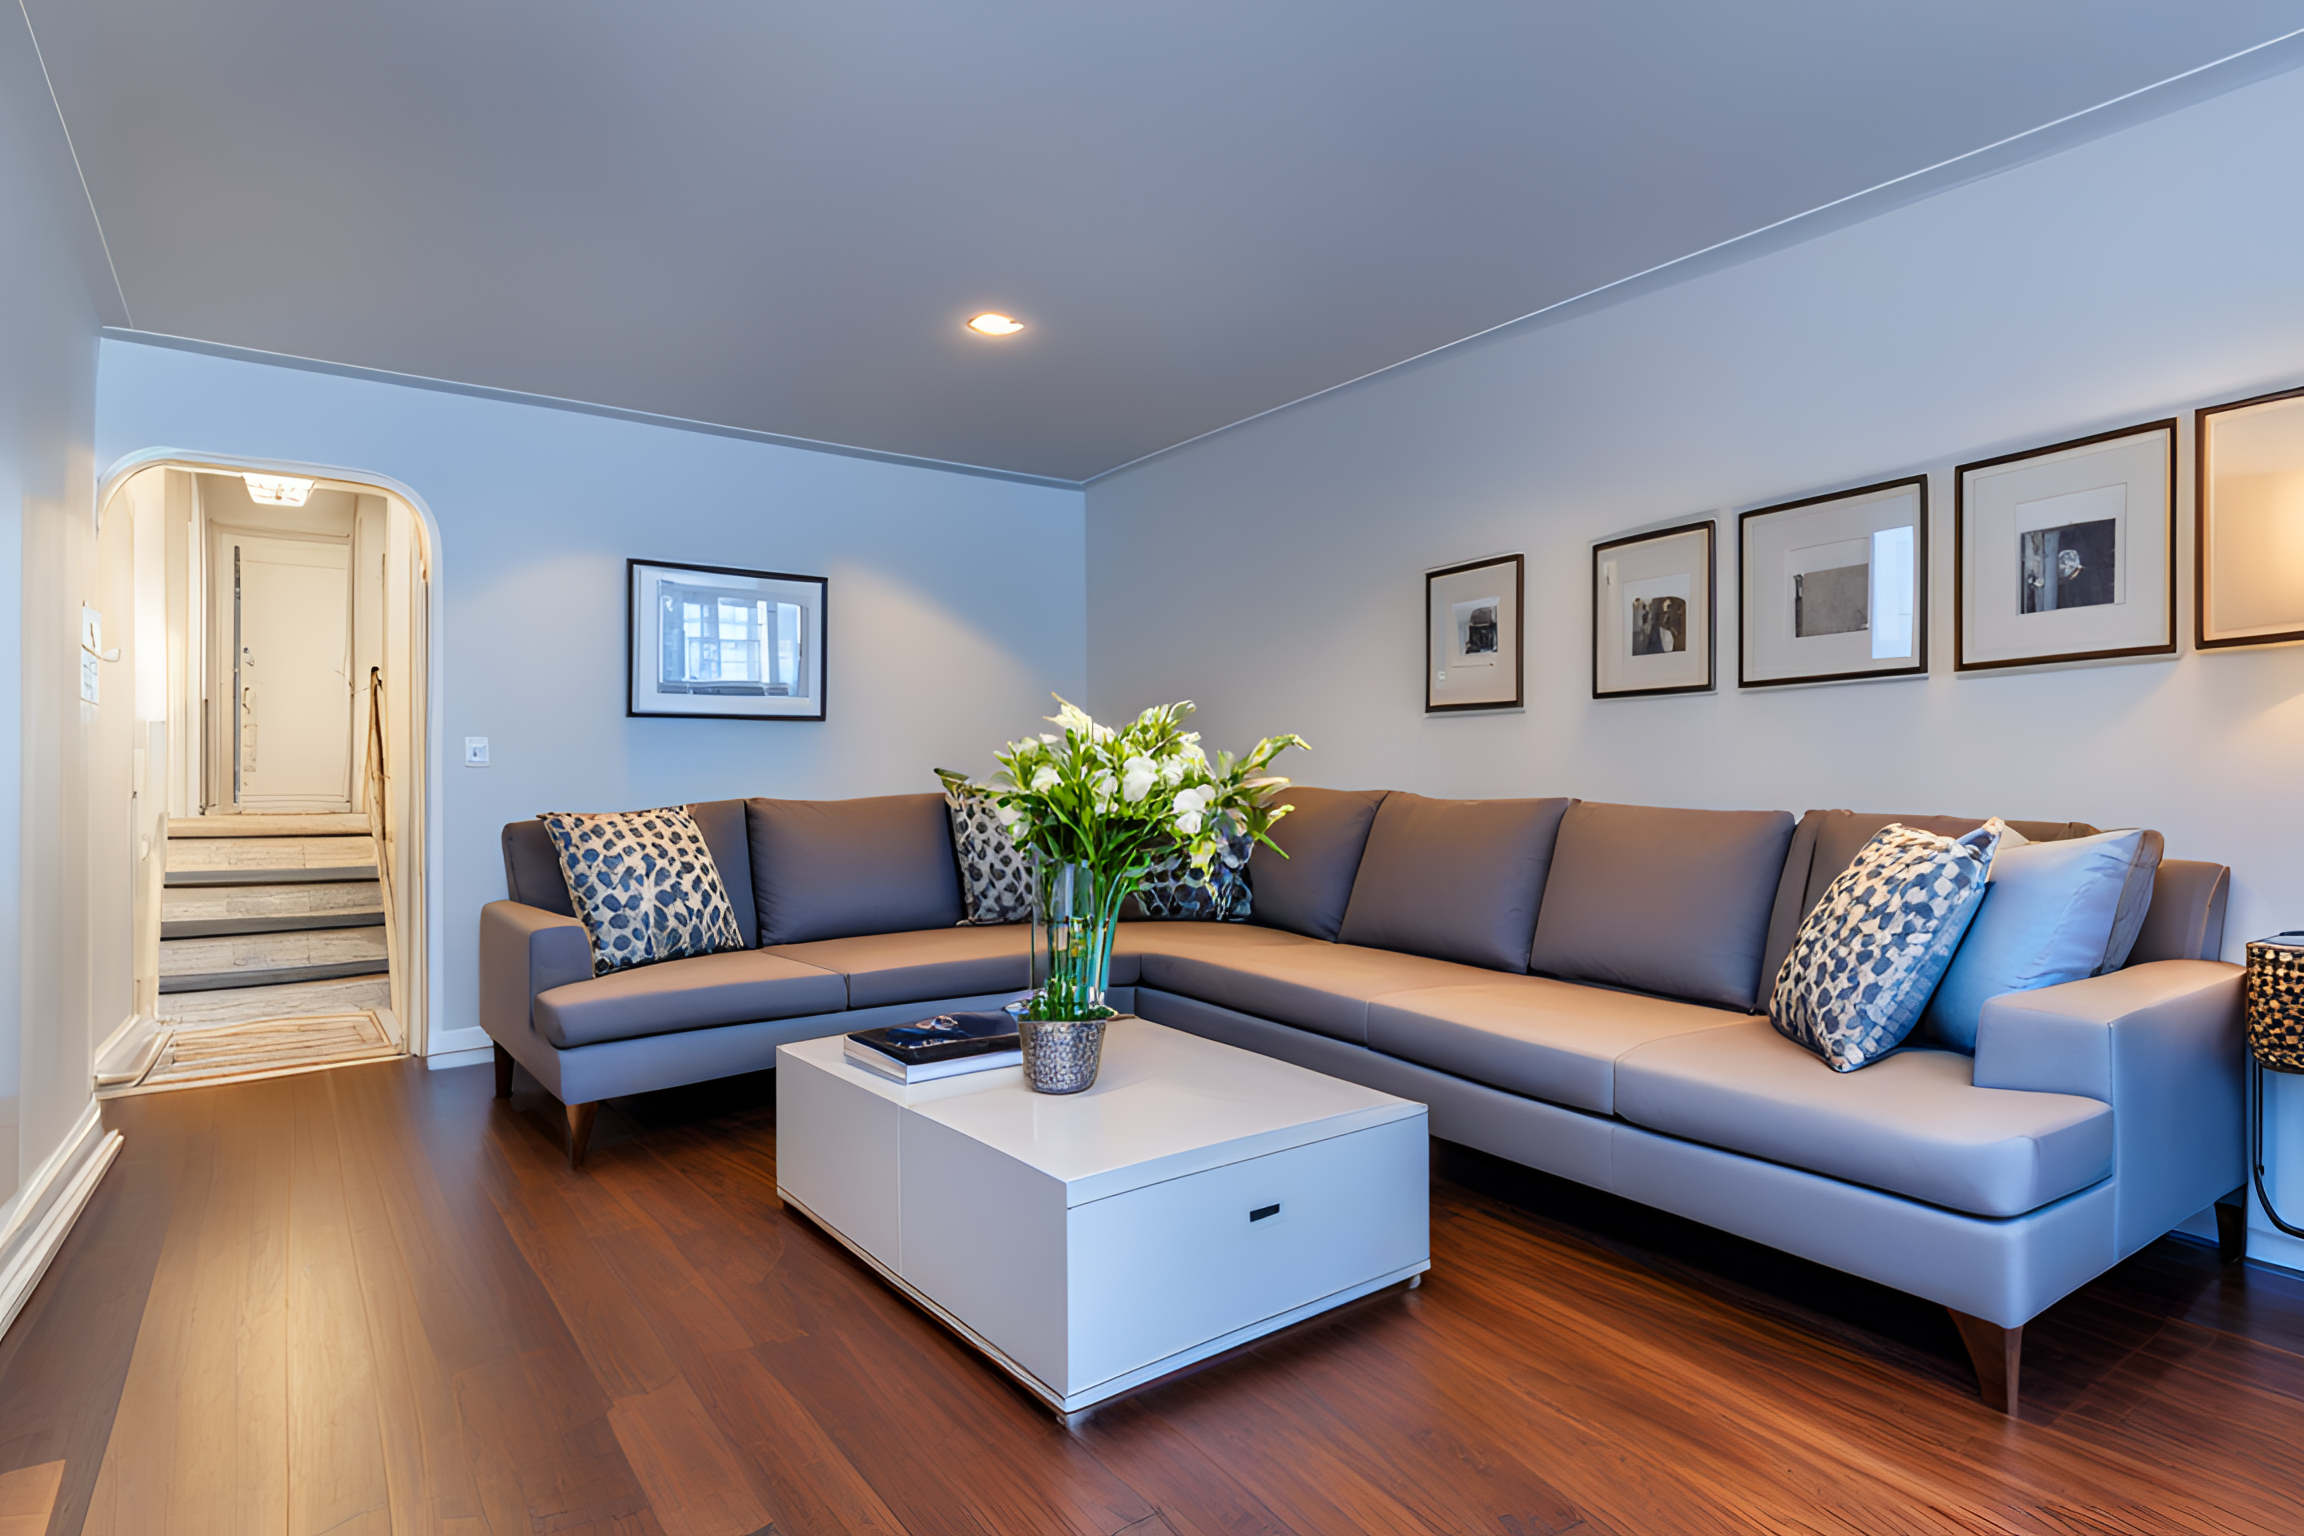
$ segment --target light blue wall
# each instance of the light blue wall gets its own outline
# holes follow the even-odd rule
[[[933,766],[989,770],[990,751],[1084,688],[1083,507],[1081,493],[108,339],[103,348],[97,435],[99,462],[157,447],[374,471],[409,485],[439,521],[433,581],[443,693],[438,717],[443,947],[437,951],[433,1051],[476,1046],[477,909],[504,894],[499,827],[545,809],[618,809],[744,795],[831,797],[934,790]],[[828,715],[823,724],[625,718],[625,560],[633,556],[829,576]],[[463,737],[491,738],[491,767],[461,767]]]
[[[1757,259],[1563,322],[1505,332],[1226,432],[1090,485],[1091,697],[1100,713],[1191,695],[1221,744],[1296,729],[1315,744],[1294,770],[1307,781],[1466,796],[1536,794],[1711,807],[1851,807],[2088,820],[2163,828],[2172,855],[2228,861],[2236,875],[2228,944],[2304,921],[2304,823],[2294,813],[2304,748],[2304,647],[2015,675],[1955,675],[1950,668],[1952,465],[2304,382],[2304,73],[2269,80]],[[1735,680],[1734,510],[1925,470],[1932,474],[1934,674],[1919,680],[1743,694]],[[1599,702],[1590,699],[1590,546],[1596,539],[1715,514],[1724,519],[1718,694]],[[1421,712],[1423,570],[1510,550],[1527,553],[1529,704],[1524,714],[1428,719]],[[2290,1095],[2280,1125],[2288,1203],[2304,1211],[2304,1094]],[[2190,635],[2190,417],[2182,457],[2180,634]]]
[[[89,1037],[121,1022],[92,1016],[91,975],[104,936],[114,940],[123,965],[129,914],[95,910],[90,898],[89,744],[97,725],[96,712],[78,703],[78,606],[95,598],[91,455],[98,331],[108,284],[94,227],[22,15],[0,11],[0,592],[12,597],[0,634],[0,914],[0,1097],[18,1130],[0,1144],[0,1200],[59,1148],[90,1103]]]

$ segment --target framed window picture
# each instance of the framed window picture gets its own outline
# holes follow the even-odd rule
[[[2304,641],[2304,388],[2203,409],[2196,414],[2195,581],[2195,641],[2203,650]]]
[[[1593,547],[1593,696],[1597,698],[1706,691],[1715,687],[1716,524],[1710,520],[1601,543]]]
[[[1515,554],[1427,571],[1427,622],[1426,713],[1439,713],[1523,706],[1523,638],[1524,556]]]
[[[2174,418],[1961,466],[1955,474],[1955,667],[1964,671],[2175,653]]]
[[[1928,555],[1927,482],[1923,475],[1746,511],[1739,518],[1740,625],[1738,686],[1747,688],[1925,674],[1927,670]]]
[[[732,568],[676,565],[630,559],[628,563],[628,715],[819,721],[824,719],[826,578]]]

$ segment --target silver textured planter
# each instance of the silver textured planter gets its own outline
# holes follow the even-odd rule
[[[1109,1019],[1067,1020],[1018,1019],[1024,1078],[1033,1091],[1051,1094],[1074,1094],[1092,1087],[1099,1071],[1102,1045]]]

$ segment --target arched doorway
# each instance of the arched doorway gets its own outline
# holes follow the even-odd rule
[[[102,750],[132,758],[125,900],[131,934],[133,1011],[93,1052],[100,1093],[139,1092],[423,1051],[433,1010],[434,749],[436,525],[417,495],[384,477],[326,466],[154,450],[126,457],[106,474],[97,501],[97,556],[114,613],[83,622],[102,633],[96,680],[133,695],[133,710],[104,710]]]

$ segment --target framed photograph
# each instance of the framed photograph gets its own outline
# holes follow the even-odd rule
[[[1597,698],[1706,691],[1715,687],[1716,524],[1710,520],[1597,544],[1593,549],[1593,696]]]
[[[2175,422],[2173,418],[1961,466],[1955,473],[1955,667],[1967,671],[2175,653]]]
[[[1426,713],[1521,707],[1523,703],[1523,631],[1524,557],[1516,553],[1427,572],[1427,622]]]
[[[1917,476],[1746,511],[1739,517],[1740,624],[1738,685],[1746,688],[1926,674],[1927,668],[1928,558],[1927,477]]]
[[[2195,581],[2195,641],[2202,650],[2304,641],[2304,388],[2202,409],[2196,414]]]
[[[628,565],[628,717],[672,716],[815,721],[824,720],[826,578],[783,573],[629,560]]]

